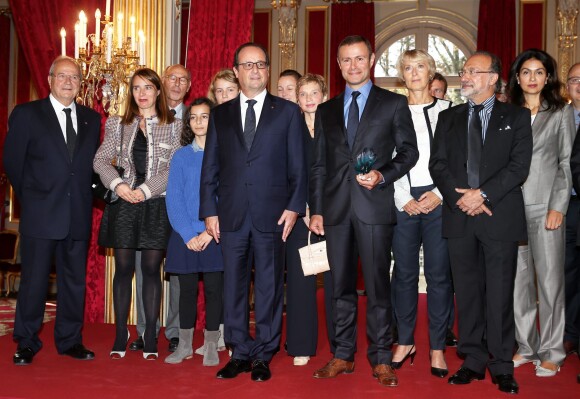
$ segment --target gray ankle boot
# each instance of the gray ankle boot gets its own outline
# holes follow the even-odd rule
[[[220,333],[217,331],[208,331],[206,330],[204,334],[204,345],[205,349],[204,351],[203,366],[215,366],[219,364],[219,359],[217,351],[217,345]]]
[[[219,337],[217,347],[218,345],[218,351],[222,351],[226,350],[226,345],[224,339],[224,324],[220,324],[219,327],[220,336]]]
[[[192,345],[192,341],[194,330],[193,328],[191,329],[179,329],[179,343],[176,350],[165,359],[165,363],[172,364],[176,364],[180,363],[184,360],[191,359],[193,354]]]

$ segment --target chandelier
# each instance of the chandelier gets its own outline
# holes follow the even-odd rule
[[[101,20],[101,12],[97,8],[95,12],[95,32],[87,35],[87,17],[83,10],[79,14],[79,19],[75,25],[75,50],[74,58],[81,68],[83,76],[77,102],[94,109],[95,103],[101,103],[104,111],[110,115],[117,115],[123,112],[122,108],[127,96],[131,77],[136,69],[145,67],[145,36],[141,29],[136,35],[136,19],[132,15],[129,19],[129,36],[124,35],[124,13],[116,13],[116,24],[114,24],[110,12],[110,0],[106,1],[105,19]],[[66,47],[65,42],[66,32],[63,26],[60,31],[61,39],[61,54],[66,56]]]

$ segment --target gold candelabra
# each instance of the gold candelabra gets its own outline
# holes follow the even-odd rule
[[[136,22],[134,17],[130,17],[130,36],[125,35],[122,12],[117,15],[117,23],[114,25],[109,14],[109,7],[107,7],[107,14],[101,21],[100,9],[96,10],[95,14],[96,24],[95,33],[86,34],[87,20],[83,11],[79,15],[79,19],[75,25],[75,58],[82,71],[81,87],[76,101],[93,109],[96,102],[101,104],[104,111],[110,115],[117,115],[123,112],[123,105],[127,96],[131,78],[136,69],[145,67],[145,37],[142,30],[139,31],[139,45],[137,45]],[[61,54],[66,56],[65,43],[66,33],[63,27],[61,31],[62,45]],[[101,24],[103,29],[101,33]]]
[[[295,69],[296,60],[295,60],[297,17],[297,11],[301,5],[301,0],[272,0],[270,5],[275,9],[279,9],[279,17],[278,21],[279,25],[279,41],[278,45],[280,49],[281,61],[281,70],[291,69]]]

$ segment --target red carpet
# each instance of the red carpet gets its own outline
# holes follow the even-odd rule
[[[328,380],[316,380],[310,376],[329,359],[328,346],[324,341],[325,331],[321,328],[319,354],[305,367],[292,367],[292,359],[282,351],[272,360],[273,379],[264,383],[256,383],[250,380],[250,374],[244,374],[233,380],[219,380],[215,379],[216,367],[203,367],[200,355],[179,365],[166,365],[162,359],[168,355],[165,338],[160,339],[160,359],[156,361],[143,361],[140,352],[128,352],[124,360],[110,361],[108,354],[114,338],[114,326],[104,324],[88,324],[84,330],[84,343],[96,353],[96,360],[83,362],[58,355],[52,341],[54,322],[46,323],[41,335],[45,347],[35,358],[32,366],[16,367],[11,361],[15,346],[10,336],[0,337],[0,398],[36,398],[40,399],[61,398],[149,398],[153,397],[173,399],[186,398],[231,398],[235,399],[256,398],[384,398],[419,398],[480,399],[513,397],[522,399],[541,398],[576,399],[580,397],[580,384],[576,384],[576,376],[580,371],[580,361],[576,355],[569,356],[557,377],[542,379],[535,377],[532,364],[528,364],[516,370],[516,378],[520,385],[520,395],[512,396],[499,392],[487,375],[485,380],[465,386],[451,386],[443,379],[432,377],[429,372],[428,345],[425,310],[425,297],[421,294],[420,307],[420,319],[416,335],[418,352],[413,367],[406,363],[398,373],[399,388],[383,388],[371,376],[371,369],[365,357],[366,348],[364,328],[360,328],[355,373]],[[453,348],[446,352],[449,369],[454,372],[461,363]],[[196,332],[194,348],[201,344],[202,334]],[[227,352],[220,352],[221,366],[227,362]],[[364,325],[364,311],[359,316],[359,327]],[[365,298],[361,298],[361,307],[366,303]]]

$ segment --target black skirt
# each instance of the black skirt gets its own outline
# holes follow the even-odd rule
[[[171,227],[168,219],[164,197],[160,197],[133,204],[129,203],[121,199],[117,202],[106,206],[101,220],[98,243],[101,246],[111,248],[153,249],[157,250],[166,249]]]

